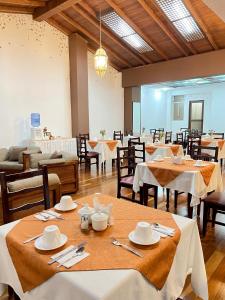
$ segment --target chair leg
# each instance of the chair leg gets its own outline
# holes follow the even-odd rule
[[[217,211],[214,207],[213,209],[212,216],[212,227],[215,227],[215,224]]]
[[[99,156],[97,156],[96,159],[97,170],[99,170]]]
[[[146,184],[144,184],[142,188],[143,192],[143,204],[146,206],[148,206],[148,188]]]
[[[178,196],[178,192],[177,189],[174,193],[174,209],[177,209]]]
[[[202,232],[204,238],[206,234],[207,225],[208,217],[208,207],[206,203],[204,203],[203,219],[203,230]]]
[[[189,193],[188,194],[188,202],[187,200],[188,208],[188,217],[191,218],[192,218],[193,212],[193,206],[192,208],[190,204],[191,204],[192,195]]]
[[[154,188],[154,208],[157,209],[158,203],[158,188],[156,185]]]
[[[136,192],[132,191],[132,200],[135,200],[135,193]]]
[[[118,184],[117,191],[117,198],[121,198],[121,188],[120,184]]]
[[[170,189],[166,188],[166,210],[169,211],[169,207],[170,195]]]

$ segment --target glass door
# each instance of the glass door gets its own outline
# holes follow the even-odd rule
[[[190,101],[189,104],[189,129],[194,129],[202,132],[203,130],[204,109],[204,100],[199,100],[197,101]]]

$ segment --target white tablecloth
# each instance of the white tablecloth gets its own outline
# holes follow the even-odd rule
[[[31,291],[23,294],[17,274],[13,265],[7,247],[5,237],[9,230],[14,227],[16,222],[5,225],[0,227],[0,283],[6,284],[10,284],[18,294],[22,300],[72,300],[70,299],[82,300],[163,300],[175,299],[180,296],[184,287],[186,276],[191,273],[191,281],[193,289],[198,296],[205,300],[208,300],[208,293],[207,280],[201,244],[197,225],[195,221],[175,215],[173,216],[181,231],[181,236],[170,272],[166,282],[162,290],[158,291],[136,270],[104,270],[96,271],[62,272],[58,273],[44,283]]]
[[[163,157],[173,157],[174,155],[172,151],[170,146],[165,144],[163,146],[157,145],[156,144],[154,145],[158,148],[150,155],[146,150],[145,153],[146,157],[146,161],[148,161],[152,160],[156,158],[156,156],[161,155]],[[177,156],[183,156],[184,154],[183,148],[182,145],[179,145],[179,150],[178,148]],[[146,147],[148,146],[147,144]]]
[[[140,142],[145,142],[145,144],[150,143],[154,142],[153,141],[153,139],[152,135],[146,135],[144,136],[140,136]],[[128,142],[130,138],[135,138],[135,136],[124,136],[123,142],[123,146],[126,147],[128,146]]]
[[[200,202],[200,198],[204,198],[208,192],[215,191],[213,190],[219,191],[223,191],[223,185],[221,171],[219,163],[215,163],[215,167],[210,180],[208,187],[205,183],[200,171],[186,171],[178,176],[168,184],[164,187],[170,189],[192,194],[191,206],[197,206]],[[146,163],[139,163],[136,167],[133,186],[133,191],[138,192],[143,183],[150,184],[157,186],[161,186],[158,181],[149,169]],[[162,164],[164,162],[159,162]]]
[[[100,141],[95,141],[97,142],[96,146],[92,148],[89,144],[89,142],[87,142],[87,150],[90,151],[98,152],[100,156],[100,163],[102,163],[106,161],[112,161],[112,159],[116,159],[117,157],[117,147],[122,147],[121,141],[118,140],[117,143],[116,147],[112,150],[111,151],[107,144],[107,141],[102,140]]]
[[[63,151],[74,154],[75,156],[77,153],[77,151],[76,138],[73,138],[69,139],[64,139],[46,140],[32,140],[30,143],[31,146],[36,146],[40,147],[42,152],[45,153],[52,153],[56,151]]]
[[[218,159],[224,159],[225,157],[225,142],[222,148],[220,149],[217,139],[212,139],[211,141],[208,139],[204,139],[203,137],[202,141],[205,142],[211,142],[206,146],[209,147],[217,147],[219,148],[218,151]],[[210,154],[210,151],[207,153]],[[204,152],[206,152],[205,150]]]

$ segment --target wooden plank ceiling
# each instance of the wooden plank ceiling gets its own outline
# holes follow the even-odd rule
[[[76,32],[82,35],[88,42],[89,50],[95,52],[99,45],[99,21],[98,19],[99,11],[113,10],[129,24],[144,40],[154,50],[146,53],[140,53],[130,46],[104,25],[102,27],[102,44],[107,52],[111,63],[115,68],[119,70],[172,59],[225,48],[225,23],[211,10],[206,6],[202,0],[182,0],[204,35],[203,39],[192,42],[187,42],[169,20],[157,4],[155,0],[0,0],[0,12],[21,13],[32,14],[36,21],[46,21],[66,34],[69,35]]]

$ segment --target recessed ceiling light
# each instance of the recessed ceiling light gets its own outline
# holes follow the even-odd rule
[[[127,43],[138,51],[138,52],[143,53],[151,51],[153,51],[152,47],[151,47],[143,40],[141,36],[136,33],[131,26],[122,19],[116,12],[112,11],[105,13],[101,16],[102,22],[113,31],[121,38]]]
[[[204,38],[204,36],[202,32],[188,10],[184,4],[182,0],[155,0],[160,7],[166,15],[176,28],[187,41],[189,42],[202,39]]]

